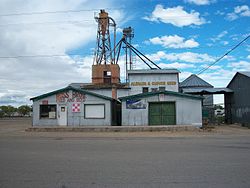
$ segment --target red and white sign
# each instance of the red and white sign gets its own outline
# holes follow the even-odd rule
[[[72,106],[72,112],[80,112],[81,110],[81,103],[73,103]]]

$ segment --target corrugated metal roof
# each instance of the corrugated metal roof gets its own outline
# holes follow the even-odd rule
[[[85,90],[92,89],[111,89],[115,86],[118,89],[130,89],[132,88],[128,87],[128,84],[124,83],[114,84],[116,85],[112,84],[113,85],[109,84],[100,84],[84,83],[72,83],[68,85],[71,86],[75,88],[82,89],[87,89]]]
[[[115,99],[113,99],[109,97],[94,93],[86,90],[75,88],[71,86],[67,86],[67,87],[57,90],[35,97],[29,99],[34,101],[39,100],[52,95],[62,92],[70,90],[77,91],[81,93],[90,95],[111,101]]]
[[[159,74],[174,73],[180,73],[180,71],[176,69],[140,69],[136,70],[128,70],[128,74]]]
[[[243,71],[239,72],[239,73],[244,75],[250,77],[250,72],[244,71]]]
[[[187,94],[178,92],[170,91],[158,91],[156,92],[149,92],[143,93],[132,95],[122,97],[118,98],[122,101],[129,99],[143,98],[152,96],[162,94],[176,96],[186,98],[196,99],[199,100],[204,99],[204,98],[200,96],[196,96],[191,94]]]
[[[218,94],[233,93],[233,90],[232,90],[228,88],[183,88],[183,92],[185,93],[194,94]]]
[[[213,86],[199,77],[197,75],[193,74],[190,76],[182,82],[180,83],[180,87],[213,87]]]

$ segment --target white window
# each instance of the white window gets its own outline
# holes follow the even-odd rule
[[[104,119],[105,117],[105,105],[103,104],[85,104],[84,107],[84,112],[85,112],[84,114],[86,119],[90,118],[91,119]]]

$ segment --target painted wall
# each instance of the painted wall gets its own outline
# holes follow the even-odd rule
[[[172,101],[176,102],[176,124],[179,125],[187,125],[198,126],[202,126],[202,115],[201,100],[197,100],[188,98],[180,97],[176,96],[164,95],[164,99],[161,101]],[[156,96],[152,96],[147,98],[142,98],[140,101],[146,105],[146,109],[127,109],[126,106],[126,101],[122,101],[122,125],[134,126],[139,125],[148,125],[148,115],[149,111],[148,106],[149,106],[149,102],[160,102],[159,97],[157,94]]]
[[[86,126],[90,125],[99,126],[110,126],[111,124],[111,101],[100,98],[90,95],[85,94],[85,101],[80,102],[72,101],[58,102],[56,99],[56,95],[53,95],[40,100],[36,101],[33,102],[33,126],[58,126],[58,122],[59,108],[60,105],[66,105],[67,107],[67,122],[68,126]],[[84,104],[104,104],[105,106],[105,118],[103,119],[86,119],[84,116]],[[47,101],[49,105],[50,104],[56,104],[57,108],[56,119],[42,118],[41,120],[40,115],[40,105],[45,101]],[[79,103],[81,104],[80,108],[80,112],[72,112],[72,104],[75,103]],[[69,95],[71,95],[73,91],[69,91]]]
[[[142,93],[142,87],[147,87],[149,88],[149,92],[151,92],[152,88],[159,89],[159,87],[165,87],[165,90],[178,92],[179,88],[178,84],[178,74],[176,73],[160,74],[148,74],[144,73],[146,74],[129,74],[129,87],[131,87],[131,95],[135,94]]]

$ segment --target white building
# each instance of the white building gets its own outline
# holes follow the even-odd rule
[[[118,83],[114,84],[72,83],[68,87],[36,97],[32,98],[33,102],[33,126],[83,126],[98,125],[102,126],[121,125],[131,126],[144,125],[183,125],[202,126],[202,97],[197,97],[192,95],[179,93],[179,71],[175,69],[154,69],[152,70],[132,70],[128,71],[128,84],[122,84]],[[81,108],[76,113],[72,110],[76,104]],[[58,100],[61,95],[62,100]]]

